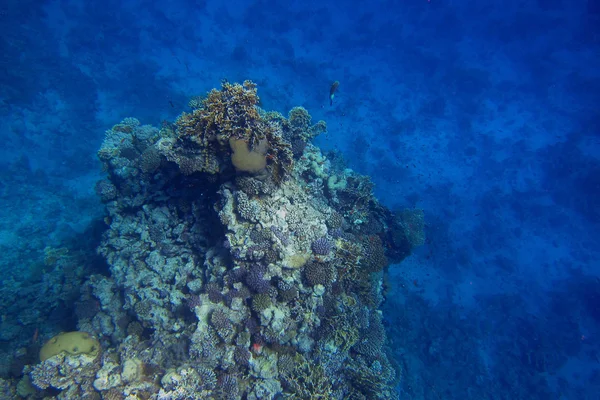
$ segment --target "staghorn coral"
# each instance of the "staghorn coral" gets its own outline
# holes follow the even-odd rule
[[[360,338],[358,328],[351,323],[346,316],[338,315],[334,315],[323,324],[322,333],[328,345],[336,349],[336,351],[346,352],[356,344]]]
[[[203,103],[203,97],[201,96],[192,96],[188,102],[188,107],[194,110],[194,109],[198,109],[202,107]]]
[[[202,106],[197,108],[191,113],[183,113],[176,122],[179,136],[189,137],[194,141],[202,145],[215,141],[223,145],[231,138],[247,138],[252,147],[259,140],[257,136],[264,130],[263,123],[257,108],[259,101],[255,83],[246,80],[242,85],[234,84],[224,81],[221,86],[221,90],[212,89],[202,101]]]

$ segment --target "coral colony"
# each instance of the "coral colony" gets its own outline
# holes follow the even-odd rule
[[[65,399],[397,399],[394,388],[403,371],[388,358],[380,305],[384,299],[383,281],[390,262],[398,263],[423,242],[423,213],[417,209],[393,213],[374,199],[371,180],[343,167],[335,166],[310,141],[327,129],[323,120],[313,125],[305,108],[294,107],[287,116],[259,109],[256,86],[248,80],[241,85],[224,82],[220,88],[190,102],[191,112],[183,112],[173,124],[164,122],[160,130],[129,117],[109,130],[98,154],[107,175],[95,188],[105,205],[108,229],[98,250],[110,266],[110,276],[92,276],[84,286],[79,304],[90,305],[78,314],[78,330],[53,337],[42,349],[40,363],[27,366],[18,390],[23,393],[45,393]]]

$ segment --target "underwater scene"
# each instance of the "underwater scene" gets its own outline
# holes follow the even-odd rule
[[[0,399],[181,400],[187,399],[244,400],[600,400],[600,0],[431,0],[331,1],[103,0],[3,0],[0,6]]]

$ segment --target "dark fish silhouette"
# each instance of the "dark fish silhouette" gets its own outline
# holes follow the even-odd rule
[[[339,81],[335,81],[332,85],[330,89],[330,105],[334,104],[333,103],[334,96],[337,89],[339,85]]]

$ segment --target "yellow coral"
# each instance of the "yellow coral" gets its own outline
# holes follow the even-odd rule
[[[251,150],[248,148],[248,144],[245,140],[241,139],[230,138],[229,141],[232,151],[231,159],[233,164],[238,171],[244,171],[254,173],[256,173],[264,170],[266,166],[266,154],[268,147],[268,143],[266,139],[260,140],[257,146]]]
[[[297,269],[303,267],[306,263],[310,257],[310,255],[305,253],[295,253],[290,255],[284,260],[284,264],[290,268],[295,269]]]
[[[41,349],[39,355],[42,362],[53,356],[63,352],[73,355],[86,354],[95,357],[100,352],[100,345],[99,341],[86,332],[75,331],[73,332],[63,332],[50,339]]]

